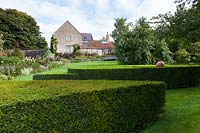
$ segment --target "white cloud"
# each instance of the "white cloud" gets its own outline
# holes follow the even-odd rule
[[[48,42],[49,42],[51,36],[53,32],[67,20],[68,20],[81,32],[89,32],[93,33],[94,39],[98,39],[107,32],[111,33],[114,27],[114,18],[121,17],[126,17],[130,21],[134,21],[140,17],[143,16],[150,18],[160,13],[164,13],[168,11],[174,11],[175,7],[174,0],[118,0],[114,1],[110,0],[58,0],[54,1],[50,0],[8,0],[0,0],[0,8],[14,8],[21,11],[26,12],[35,18],[39,25],[43,34]]]

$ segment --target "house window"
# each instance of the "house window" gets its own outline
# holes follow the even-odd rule
[[[92,54],[92,49],[89,49],[87,50],[88,54]]]
[[[70,45],[66,45],[66,53],[71,54],[72,52],[72,46]]]
[[[103,53],[102,49],[98,49],[98,51],[97,49],[98,55],[102,56],[103,54]]]
[[[66,40],[67,42],[71,42],[71,35],[66,35]]]

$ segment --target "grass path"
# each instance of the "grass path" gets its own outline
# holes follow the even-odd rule
[[[200,133],[200,86],[197,87],[184,89],[174,90],[167,90],[166,107],[165,109],[166,111],[164,115],[161,119],[161,120],[151,125],[145,130],[144,129],[143,133]]]

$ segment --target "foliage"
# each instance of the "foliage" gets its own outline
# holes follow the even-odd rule
[[[191,58],[191,57],[188,51],[185,50],[187,49],[182,49],[178,50],[176,54],[176,58],[175,58],[178,64],[179,63],[186,63],[190,62]]]
[[[129,22],[127,25],[125,18],[121,18],[119,19],[120,18],[116,19],[116,21],[114,25],[115,27],[114,31],[112,32],[112,36],[114,40],[115,49],[115,53],[118,58],[119,62],[123,64],[125,64],[127,62],[126,59],[126,50],[128,45],[127,41],[124,40],[129,38],[127,38],[127,37],[130,32],[129,28],[130,24]]]
[[[19,57],[17,58],[23,59],[24,57],[23,51],[22,53],[19,49],[14,49],[14,52],[11,53],[10,56]]]
[[[73,50],[72,55],[75,56],[79,54],[80,52],[80,45],[76,44],[74,45],[73,46]]]
[[[58,42],[56,38],[53,36],[51,38],[50,47],[50,51],[54,54],[56,54],[57,50],[57,46]]]
[[[126,19],[122,18],[120,19],[116,19],[115,28],[113,32],[112,33],[113,39],[114,37],[114,42],[116,50],[116,54],[121,64],[150,64],[155,63],[155,60],[160,59],[162,59],[168,62],[172,63],[173,61],[170,54],[170,50],[169,50],[167,45],[163,39],[159,39],[154,33],[154,30],[150,27],[149,22],[147,22],[146,18],[142,17],[136,23],[133,27],[131,23],[126,24]],[[132,29],[129,28],[132,27]]]
[[[143,82],[129,81],[98,81],[43,81],[21,82],[4,82],[0,84],[0,88],[4,95],[1,95],[0,106],[0,121],[1,125],[0,132],[74,132],[137,132],[147,125],[150,122],[157,120],[158,116],[162,112],[165,101],[165,91],[166,85],[161,82],[153,82],[147,81]],[[7,89],[4,89],[5,85]]]
[[[4,45],[3,34],[0,34],[0,52],[2,52],[4,47]]]
[[[76,79],[76,74],[72,74],[68,73],[69,74],[37,74],[33,75],[33,80],[66,80],[69,79],[67,80],[72,79]]]
[[[73,73],[78,75],[75,75],[76,79],[80,79],[84,80],[91,79],[97,79],[118,80],[142,80],[159,81],[163,81],[167,83],[168,87],[168,89],[177,88],[188,87],[198,85],[200,84],[200,76],[199,78],[200,72],[200,67],[199,65],[195,66],[190,65],[186,66],[174,66],[161,68],[144,66],[142,67],[126,67],[116,68],[118,67],[103,68],[105,67],[99,68],[88,69],[86,68],[77,68],[73,69],[73,68],[68,69],[68,73]]]
[[[153,48],[151,52],[152,52],[154,59],[153,58],[154,62],[161,61],[165,61],[163,62],[168,63],[170,64],[174,63],[174,61],[171,55],[171,53],[169,49],[165,40],[154,39],[153,44]]]
[[[152,64],[152,56],[150,52],[152,43],[151,41],[152,41],[151,35],[152,33],[151,29],[147,21],[146,22],[146,18],[142,17],[136,23],[135,29],[134,27],[132,34],[134,34],[133,35],[131,40],[127,42],[130,44],[132,44],[129,49],[130,50],[127,55],[127,60],[128,64]]]
[[[0,8],[0,34],[3,34],[5,42],[4,43],[4,49],[12,49],[16,48],[23,49],[42,49],[47,47],[47,43],[43,37],[42,38],[41,34],[39,30],[39,27],[34,19],[35,18],[33,18],[25,13],[18,11],[14,9],[5,9],[5,10]]]
[[[50,49],[47,49],[45,53],[44,51],[44,54],[41,56],[44,58],[49,58],[54,57],[54,56]]]
[[[194,42],[196,43],[192,43],[188,49],[189,52],[191,57],[192,62],[200,63],[200,42]]]
[[[194,47],[192,46],[195,42],[199,42],[200,40],[199,31],[200,33],[200,2],[197,0],[177,0],[176,2],[178,3],[177,8],[174,14],[171,13],[161,14],[156,17],[155,17],[151,20],[154,20],[154,24],[156,24],[155,29],[157,30],[155,30],[160,39],[165,39],[171,51],[178,54],[185,53],[187,57],[185,59],[182,59],[175,57],[175,59],[178,59],[177,62],[184,63],[190,63],[192,62],[199,63],[199,61],[195,59],[188,59],[189,55],[193,55],[192,51],[188,50],[188,48]],[[184,62],[179,62],[182,61]]]
[[[37,59],[29,57],[23,58],[23,59],[18,57],[18,54],[15,52],[14,52],[10,55],[13,55],[8,57],[6,56],[0,56],[0,74],[2,74],[11,77],[9,76],[13,76],[15,77],[21,75],[27,75],[32,73],[36,73],[51,69],[57,67],[64,65],[62,61],[51,61],[46,59],[48,58],[42,59]],[[21,53],[20,51],[19,53]]]
[[[8,77],[6,75],[0,74],[0,80],[8,80]]]
[[[21,62],[21,60],[17,57],[10,57],[4,56],[0,56],[0,65],[5,65],[10,64],[8,65],[20,64]]]
[[[103,41],[107,41],[105,36],[102,36],[100,40]]]
[[[0,65],[3,66],[3,72],[2,70],[1,74],[6,75],[7,75],[10,80],[11,76],[15,76],[20,74],[20,70],[22,67],[22,62],[18,57],[14,57],[0,56]]]

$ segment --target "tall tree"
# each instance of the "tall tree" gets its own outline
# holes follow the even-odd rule
[[[173,59],[171,57],[171,53],[165,41],[165,39],[159,39],[158,34],[154,34],[156,33],[150,25],[146,18],[142,17],[136,22],[135,26],[132,25],[132,23],[126,23],[126,19],[122,18],[120,19],[116,19],[115,28],[113,32],[112,31],[112,36],[114,39],[114,43],[117,56],[121,64],[150,64],[154,63],[159,60],[162,60],[168,63],[173,63]]]
[[[163,14],[161,14],[156,17],[152,19],[156,25],[155,27],[157,34],[158,35],[160,39],[165,39],[170,49],[174,54],[175,56],[178,55],[178,58],[176,56],[175,59],[181,59],[181,60],[176,60],[180,63],[182,62],[180,61],[185,61],[183,63],[191,61],[195,61],[194,60],[190,60],[187,58],[193,55],[195,55],[190,51],[195,51],[190,49],[192,48],[190,47],[199,47],[196,45],[192,45],[195,43],[200,41],[200,4],[199,0],[176,0],[177,4],[177,8],[174,14],[169,13]],[[186,58],[184,59],[181,58]]]
[[[5,9],[5,10],[0,8],[0,33],[2,33],[3,34],[5,39],[4,48],[7,49],[11,49],[15,47],[17,47],[21,49],[41,49],[46,48],[48,44],[47,43],[43,37],[41,36],[41,32],[39,31],[39,27],[34,19],[30,16],[23,12],[18,11],[14,9]]]
[[[50,51],[54,54],[56,54],[57,50],[57,46],[58,42],[56,38],[53,36],[51,38],[50,47]]]
[[[152,40],[152,30],[147,21],[146,22],[146,18],[142,17],[137,21],[135,26],[134,27],[131,23],[127,23],[126,25],[126,19],[120,18],[122,19],[116,19],[115,28],[113,32],[112,33],[113,39],[114,37],[114,42],[116,49],[116,53],[118,57],[120,62],[123,64],[151,64],[152,62],[152,56],[150,50],[151,50]],[[129,28],[131,27],[132,29]]]
[[[129,54],[131,58],[132,59],[128,59],[131,65],[132,64],[151,64],[153,60],[152,59],[151,48],[152,50],[153,31],[146,19],[147,18],[141,17],[137,22],[136,20],[136,24],[132,32],[133,33],[131,49],[129,50],[131,50]]]
[[[127,19],[123,18],[118,18],[114,21],[116,21],[114,25],[115,27],[114,31],[112,32],[112,36],[114,40],[115,49],[115,53],[118,58],[119,62],[123,64],[125,64],[127,61],[127,57],[126,52],[128,49],[128,45],[129,45],[127,41],[130,31],[129,29],[130,23],[126,23]]]

